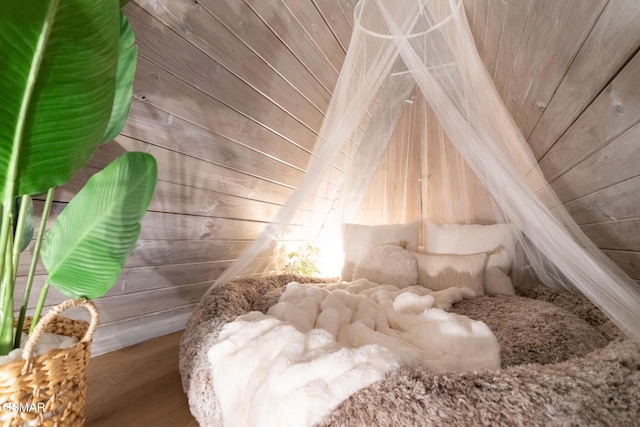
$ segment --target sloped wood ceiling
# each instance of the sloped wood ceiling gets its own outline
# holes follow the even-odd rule
[[[59,210],[88,176],[125,150],[143,150],[155,155],[159,165],[159,181],[153,202],[144,222],[140,241],[114,289],[97,301],[103,315],[93,348],[96,354],[182,328],[195,304],[217,276],[259,232],[296,185],[303,174],[349,42],[355,0],[132,0],[124,9],[133,26],[140,49],[131,115],[121,136],[101,148],[83,175],[57,193]],[[636,280],[640,279],[640,11],[640,2],[629,0],[467,0],[465,6],[481,54],[517,124],[530,143],[548,180],[586,233]],[[65,298],[53,294],[51,304]]]
[[[597,0],[586,2],[578,0],[522,0],[500,1],[484,0],[466,2],[469,19],[474,31],[476,43],[501,95],[531,147],[547,179],[576,221],[591,239],[637,281],[640,277],[640,115],[640,3],[632,0]]]

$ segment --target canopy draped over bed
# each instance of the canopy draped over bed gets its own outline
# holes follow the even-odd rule
[[[460,0],[361,0],[355,9],[352,38],[308,167],[297,189],[260,236],[217,280],[216,286],[242,275],[273,269],[274,247],[300,241],[316,245],[328,259],[340,253],[343,224],[376,215],[369,203],[366,212],[359,212],[359,208],[378,167],[382,154],[393,144],[410,142],[415,149],[407,154],[407,159],[418,162],[419,175],[411,175],[401,167],[392,174],[406,177],[379,200],[377,208],[383,212],[387,204],[405,204],[411,199],[421,200],[421,217],[404,219],[421,221],[419,246],[428,244],[428,219],[443,223],[472,224],[508,223],[513,229],[518,251],[512,254],[510,270],[514,281],[533,274],[548,286],[577,290],[586,296],[626,333],[640,341],[640,287],[607,257],[578,227],[545,179],[527,143],[502,102],[479,56]],[[342,259],[329,263],[339,271]]]
[[[617,267],[578,227],[543,176],[530,149],[501,100],[475,48],[461,0],[360,0],[355,9],[353,36],[304,178],[258,239],[222,274],[195,309],[181,344],[180,369],[192,411],[202,426],[260,426],[487,425],[495,426],[598,425],[635,426],[640,418],[640,286]],[[419,177],[410,173],[416,166],[397,171],[399,185],[378,204],[381,211],[389,204],[419,200],[420,214],[395,224],[361,224],[371,213],[371,202],[363,212],[359,210],[385,150],[397,143],[410,145],[406,161],[416,161]],[[288,275],[236,279],[272,270],[279,260],[277,249],[292,242],[310,243],[326,256],[344,255],[330,264],[343,281]],[[443,367],[417,361],[416,354],[448,353],[431,342],[448,342],[456,333],[485,332],[487,364]],[[332,376],[330,360],[343,367],[345,377],[357,370],[368,380],[347,386]],[[419,323],[431,317],[460,320],[450,328]],[[320,402],[318,387],[331,397],[306,409],[299,401]],[[430,328],[437,340],[411,342]],[[306,375],[290,376],[291,369],[306,373],[315,387],[299,383]],[[363,365],[330,358],[344,354]],[[335,306],[327,303],[340,295],[345,298]],[[296,292],[304,297],[294,302],[288,298]],[[392,340],[410,338],[408,346]],[[329,377],[316,376],[310,365]],[[389,338],[378,335],[389,328]],[[401,347],[400,357],[390,350]],[[492,357],[492,344],[500,358]]]

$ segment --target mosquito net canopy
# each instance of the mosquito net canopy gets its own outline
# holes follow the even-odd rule
[[[278,246],[293,242],[311,242],[328,258],[338,256],[329,263],[338,273],[342,266],[341,226],[346,223],[361,222],[371,223],[421,221],[421,246],[428,240],[426,224],[433,220],[443,223],[472,224],[506,223],[513,228],[518,250],[510,269],[514,281],[530,275],[548,285],[582,292],[630,336],[640,342],[640,288],[589,240],[572,219],[544,178],[530,149],[500,98],[476,50],[461,0],[360,0],[355,10],[354,30],[343,66],[304,178],[285,206],[281,208],[259,238],[218,278],[217,285],[237,276],[270,269]],[[373,182],[381,179],[394,183],[371,190]],[[379,168],[385,162],[390,162],[393,155],[393,167]]]

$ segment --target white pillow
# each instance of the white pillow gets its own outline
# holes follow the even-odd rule
[[[418,270],[416,260],[411,253],[399,246],[391,245],[383,245],[373,249],[354,267],[352,280],[364,278],[376,283],[393,285],[399,288],[405,288],[409,286],[415,286],[418,282]]]
[[[506,273],[510,270],[515,252],[517,231],[512,224],[472,225],[446,224],[428,219],[425,223],[425,248],[427,253],[450,254],[474,254],[482,252],[489,252],[501,246],[501,251],[490,256],[486,267],[498,267]]]
[[[354,267],[358,263],[374,248],[383,245],[389,244],[400,245],[402,241],[407,243],[406,249],[413,252],[417,249],[420,229],[420,221],[414,221],[409,223],[403,224],[374,225],[376,226],[354,224],[342,224],[342,233],[343,247],[345,258],[341,276],[342,280],[348,281],[352,280]]]
[[[516,295],[511,278],[499,268],[493,267],[489,267],[485,269],[484,278],[484,293],[490,295],[501,294],[512,295]]]
[[[417,261],[418,269],[418,283],[421,285],[434,291],[438,291],[452,287],[460,287],[469,288],[475,291],[477,295],[484,295],[484,272],[487,260],[488,254],[485,252],[471,255],[439,254],[429,254],[415,253],[413,254]]]

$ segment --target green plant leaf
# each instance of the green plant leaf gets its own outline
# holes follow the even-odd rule
[[[135,39],[134,33],[130,24],[125,15],[121,11],[120,16],[120,29],[119,52],[118,66],[116,80],[115,94],[112,112],[105,136],[102,141],[104,143],[111,141],[118,136],[125,124],[130,110],[133,88],[133,84],[137,61],[137,46],[134,45]]]
[[[21,238],[20,248],[20,252],[23,252],[28,246],[33,238],[35,217],[32,198],[28,195],[27,200],[27,211],[24,219],[25,223]],[[14,199],[12,211],[13,210],[13,238],[15,241],[16,236],[17,220],[20,211],[21,201],[22,197],[18,197]],[[2,218],[0,218],[0,223],[2,222]]]
[[[27,248],[31,241],[33,237],[34,231],[34,221],[35,223],[33,202],[31,197],[27,197],[27,207],[26,216],[24,219],[25,223],[24,228],[22,232],[20,246],[20,252],[23,252]],[[21,201],[21,197],[15,199],[14,208],[14,217],[17,217],[20,210]],[[14,225],[14,236],[15,234],[15,224]]]
[[[61,213],[47,234],[42,249],[42,260],[49,274],[48,282],[70,298],[84,297],[94,299],[106,293],[117,279],[128,256],[133,249],[140,232],[140,222],[147,209],[154,191],[157,175],[157,167],[154,157],[148,154],[137,152],[129,152],[115,160],[104,169],[92,177]]]
[[[0,121],[0,192],[4,201],[19,195],[45,192],[48,188],[65,183],[81,169],[102,141],[112,111],[118,58],[119,23],[119,0],[41,0],[37,1],[3,0],[0,16]]]

